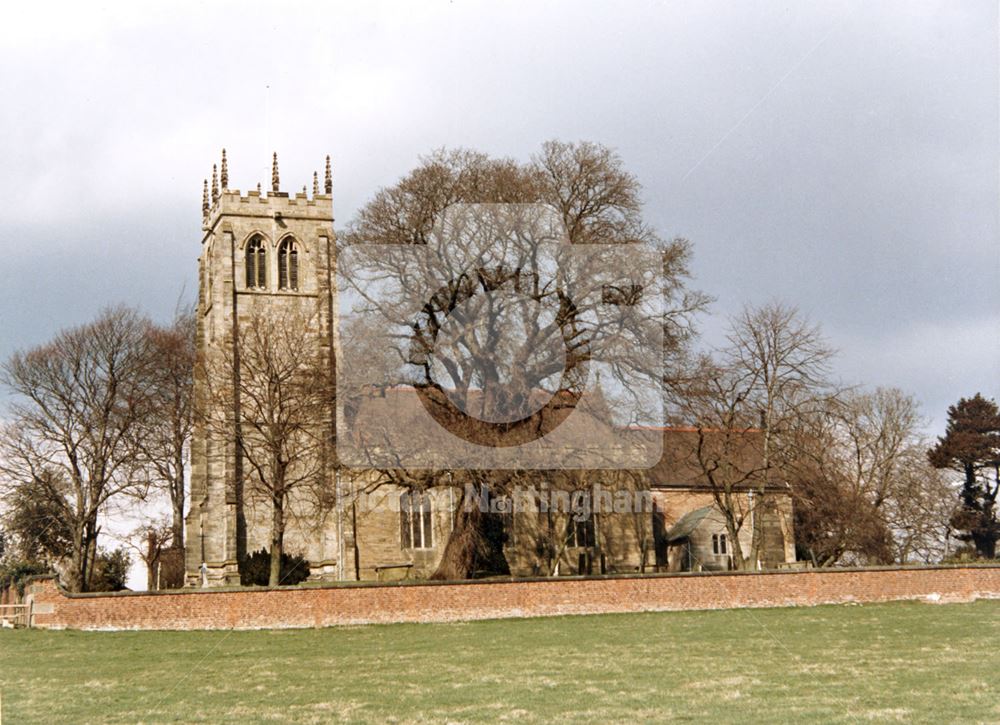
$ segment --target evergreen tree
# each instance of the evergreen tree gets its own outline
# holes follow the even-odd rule
[[[955,405],[949,407],[946,433],[928,453],[931,464],[937,468],[949,468],[964,474],[960,507],[952,518],[951,525],[960,532],[959,539],[974,544],[978,557],[993,559],[996,554],[996,545],[1000,535],[1000,522],[997,517],[996,504],[1000,481],[1000,410],[995,402],[984,398],[978,392],[972,399],[963,398]]]

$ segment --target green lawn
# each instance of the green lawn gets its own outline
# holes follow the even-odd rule
[[[898,604],[784,609],[569,617],[456,624],[394,625],[298,631],[110,633],[0,631],[0,680],[4,723],[271,722],[368,722],[546,720],[584,722],[681,720],[846,722],[876,720],[955,722],[1000,722],[1000,601],[956,605]]]

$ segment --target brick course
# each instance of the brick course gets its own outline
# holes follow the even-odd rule
[[[793,606],[854,602],[866,603],[913,599],[947,602],[1000,597],[1000,566],[944,566],[940,567],[822,570],[752,573],[687,574],[440,583],[356,584],[309,588],[180,590],[175,592],[68,595],[50,578],[36,578],[27,587],[26,598],[33,601],[35,627],[97,630],[132,629],[217,629],[292,628],[400,622],[434,622],[597,613]]]

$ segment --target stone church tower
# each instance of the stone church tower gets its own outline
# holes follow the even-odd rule
[[[305,190],[292,194],[280,191],[277,154],[273,163],[271,191],[263,195],[259,189],[244,194],[228,187],[227,159],[223,150],[218,177],[214,166],[211,184],[206,180],[203,193],[203,235],[199,266],[199,292],[197,312],[197,345],[200,363],[195,376],[195,401],[205,415],[196,422],[191,445],[190,509],[187,519],[186,577],[188,586],[217,586],[239,584],[238,562],[248,553],[269,545],[269,513],[249,507],[245,487],[247,465],[239,449],[240,400],[234,380],[223,381],[233,392],[230,403],[220,404],[204,372],[212,364],[226,359],[229,378],[239,376],[240,360],[237,343],[244,324],[290,312],[315,321],[307,343],[333,379],[335,313],[334,242],[330,161],[328,156],[322,193],[315,173],[311,197]],[[338,536],[334,526],[327,526],[320,516],[307,525],[291,522],[285,534],[285,552],[306,554],[315,577],[332,578],[336,570]],[[333,450],[334,401],[331,397],[329,416],[317,425],[329,427],[322,436],[329,450],[323,453],[322,476],[333,488],[335,456]]]

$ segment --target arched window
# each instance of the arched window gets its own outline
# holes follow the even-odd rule
[[[279,289],[288,290],[298,290],[298,252],[296,244],[293,239],[287,238],[280,244],[278,252],[278,267]]]
[[[246,282],[247,288],[258,288],[262,289],[266,287],[266,249],[263,238],[256,236],[247,243],[245,260]]]
[[[410,493],[403,493],[400,498],[401,545],[403,549],[424,549],[433,547],[432,516],[431,500],[428,494]]]
[[[727,534],[722,533],[720,534],[712,534],[712,540],[713,554],[718,555],[728,555],[728,545]]]

